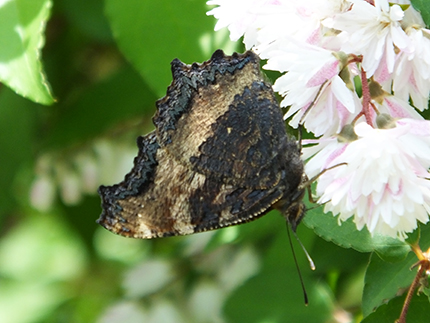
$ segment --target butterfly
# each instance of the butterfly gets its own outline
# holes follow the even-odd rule
[[[111,186],[100,186],[98,191],[102,200],[102,213],[97,222],[107,229],[122,236],[145,239],[190,234],[226,227],[252,221],[275,209],[279,210],[294,231],[306,212],[302,201],[305,191],[306,177],[299,144],[287,135],[282,113],[271,86],[260,71],[260,59],[253,51],[227,56],[220,50],[216,50],[209,61],[199,64],[186,65],[176,58],[171,64],[173,80],[167,91],[166,96],[156,102],[157,111],[153,119],[155,130],[145,136],[141,136],[136,140],[139,150],[132,169],[121,183]]]

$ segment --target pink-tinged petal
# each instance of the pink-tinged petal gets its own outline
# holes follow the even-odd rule
[[[310,78],[306,85],[306,86],[310,87],[319,86],[323,84],[326,81],[332,78],[338,74],[339,72],[339,61],[337,60],[333,60],[335,61],[330,62],[325,65],[316,73]]]
[[[317,45],[321,43],[321,33],[319,27],[318,29],[314,29],[316,30],[306,39],[306,42],[313,45]]]
[[[335,161],[337,157],[341,156],[346,149],[347,147],[346,143],[345,145],[340,146],[339,148],[330,153],[330,154],[327,158],[324,164],[324,168],[327,168],[335,165],[337,163],[333,162]]]
[[[397,118],[412,118],[421,119],[422,117],[417,113],[413,107],[412,107],[406,102],[394,96],[386,96],[384,99],[383,105],[387,107],[391,116]]]
[[[399,126],[407,126],[407,125],[411,126],[409,132],[414,135],[421,136],[430,136],[430,121],[424,120],[405,119],[401,119],[396,122]]]
[[[354,113],[356,111],[356,107],[354,99],[354,95],[357,95],[351,91],[342,80],[340,77],[337,76],[333,78],[331,82],[332,84],[331,88],[333,93],[336,98],[350,113]]]
[[[391,79],[391,74],[388,70],[386,59],[385,57],[382,57],[379,68],[378,69],[374,76],[375,80],[376,81],[381,84],[385,83],[386,82]]]

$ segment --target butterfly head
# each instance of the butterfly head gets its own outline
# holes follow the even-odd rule
[[[273,205],[273,208],[278,210],[283,215],[293,231],[295,232],[298,226],[306,213],[306,206],[303,201],[307,187],[309,183],[307,176],[303,173],[301,177],[301,181],[299,185],[294,189],[285,194],[283,198]]]
[[[300,223],[303,218],[304,218],[306,211],[306,207],[302,200],[297,200],[299,201],[296,201],[287,208],[283,213],[283,214],[287,221],[290,225],[293,232],[296,232],[297,227]]]

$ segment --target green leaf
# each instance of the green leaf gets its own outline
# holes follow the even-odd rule
[[[399,318],[403,304],[406,295],[405,294],[400,297],[393,298],[388,304],[381,305],[376,311],[365,318],[361,323],[392,323]],[[429,314],[428,312],[429,308],[429,301],[425,295],[414,295],[411,301],[406,319],[406,322],[411,323],[419,323],[428,322]]]
[[[7,213],[12,214],[11,210],[15,207],[18,201],[17,192],[12,189],[14,182],[23,166],[31,164],[33,160],[33,143],[35,135],[35,128],[37,117],[37,108],[35,104],[19,96],[7,87],[0,90],[0,127],[2,134],[0,137],[0,190],[3,194],[0,194],[0,217]],[[25,194],[21,188],[20,194]]]
[[[413,233],[408,234],[406,241],[408,244],[413,245],[419,243],[420,237],[420,227],[417,228],[417,229],[412,232]]]
[[[369,261],[369,253],[362,253],[357,251],[352,248],[343,248],[333,243],[326,241],[320,237],[316,237],[309,251],[311,256],[315,263],[317,273],[328,273],[334,270],[338,270],[343,273],[349,273],[357,271],[360,268],[366,268]],[[360,304],[361,302],[361,292],[360,294]],[[306,243],[306,247],[310,246]],[[299,237],[302,238],[301,234]],[[299,249],[298,253],[300,253]]]
[[[430,303],[430,288],[428,287],[424,287],[426,288],[423,288],[423,294],[427,296]],[[426,280],[427,286],[429,286],[430,281],[428,280],[430,280],[428,276],[427,278],[427,282]]]
[[[38,103],[45,104],[52,104],[54,101],[48,84],[43,73],[41,61],[41,50],[44,44],[44,33],[46,22],[49,16],[52,5],[52,0],[12,0],[10,1],[3,1],[0,5],[0,81],[7,85],[17,93]]]
[[[377,235],[372,237],[365,227],[359,232],[351,218],[343,222],[339,226],[338,218],[333,216],[332,213],[324,213],[321,208],[308,211],[303,221],[305,225],[314,230],[315,233],[324,239],[345,248],[352,248],[361,252],[368,252],[377,251],[379,255],[388,261],[400,261],[404,259],[410,250],[409,246],[404,242],[393,238]]]
[[[312,274],[309,274],[310,268],[302,271],[309,299],[309,306],[305,306],[299,278],[291,255],[286,255],[285,249],[288,244],[286,234],[279,234],[272,244],[266,250],[266,257],[263,262],[264,266],[260,272],[231,294],[225,305],[225,314],[230,322],[246,322],[250,323],[265,322],[326,322],[330,315],[334,305],[328,287]],[[309,268],[305,260],[299,263],[300,268]]]
[[[380,258],[387,262],[396,262],[404,260],[407,256],[411,250],[409,245],[403,241],[380,235],[377,235],[372,238],[374,249]]]
[[[60,111],[65,111],[56,122],[46,138],[45,146],[50,149],[58,147],[62,147],[93,138],[99,134],[116,125],[122,121],[126,121],[131,119],[142,120],[145,112],[151,115],[155,112],[155,103],[156,98],[138,74],[129,66],[128,66],[104,81],[87,88],[76,100],[70,100],[59,103],[58,107]],[[147,124],[151,124],[149,115]]]
[[[321,208],[308,211],[303,221],[305,225],[314,230],[317,235],[328,241],[330,241],[344,248],[352,248],[361,252],[371,252],[374,248],[370,233],[365,228],[359,232],[351,218],[339,225],[337,218],[330,213],[323,213]]]
[[[430,248],[430,222],[429,222],[426,224],[425,225],[420,223],[419,225],[420,237],[419,244],[423,251],[424,250],[428,250],[426,249]]]
[[[78,0],[60,0],[56,2],[56,6],[62,6],[62,11],[67,17],[70,22],[78,28],[81,32],[98,41],[105,42],[112,41],[112,37],[108,22],[103,10],[104,2],[99,0],[98,1]]]
[[[396,296],[399,291],[409,287],[413,280],[416,274],[416,269],[412,270],[410,268],[417,260],[415,254],[411,253],[404,261],[395,263],[388,263],[373,254],[366,272],[365,281],[365,286],[363,292],[362,310],[365,317],[386,301]]]
[[[107,0],[105,9],[114,35],[122,52],[135,67],[158,96],[163,96],[166,92],[166,88],[171,81],[170,63],[175,57],[186,63],[200,62],[208,60],[214,49],[221,48],[231,51],[237,46],[228,40],[227,33],[215,34],[213,30],[215,18],[206,16],[207,8],[204,1],[199,0],[177,1],[164,0],[154,1],[119,0]]]
[[[428,0],[411,0],[411,3],[414,8],[421,13],[421,15],[427,27],[430,26],[430,8]]]

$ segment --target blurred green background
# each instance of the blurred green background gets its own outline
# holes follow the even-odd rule
[[[186,63],[206,61],[215,49],[222,48],[228,53],[244,50],[240,45],[230,42],[226,30],[214,33],[215,18],[205,16],[209,9],[203,0],[168,1],[108,0],[55,0],[46,26],[42,62],[56,102],[48,106],[37,104],[20,96],[3,84],[0,91],[0,323],[83,322],[115,323],[124,322],[217,322],[359,322],[361,315],[361,299],[369,254],[339,247],[320,238],[303,224],[298,230],[298,235],[314,259],[318,270],[312,272],[303,253],[293,241],[310,302],[309,307],[304,305],[303,294],[289,244],[284,220],[275,211],[250,224],[192,236],[143,241],[116,236],[94,223],[101,211],[96,187],[120,182],[130,169],[137,150],[136,137],[151,131],[156,100],[164,95],[171,80],[170,61],[177,57]],[[46,0],[28,1],[20,5],[51,4]],[[322,214],[320,207],[312,213]]]

